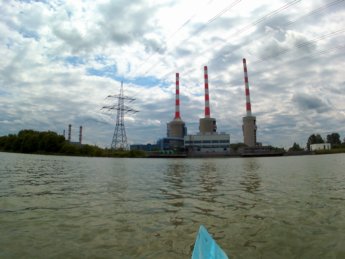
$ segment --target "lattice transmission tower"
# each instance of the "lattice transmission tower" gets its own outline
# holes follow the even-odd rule
[[[125,114],[130,113],[137,113],[138,111],[133,109],[125,104],[125,100],[127,102],[132,102],[136,99],[126,96],[124,96],[123,91],[123,82],[121,82],[120,94],[116,95],[110,95],[106,97],[109,98],[116,98],[117,100],[117,104],[107,106],[103,106],[102,109],[112,110],[116,110],[117,111],[116,122],[113,136],[111,145],[111,149],[118,149],[127,150],[128,148],[126,132],[125,127],[124,118]]]

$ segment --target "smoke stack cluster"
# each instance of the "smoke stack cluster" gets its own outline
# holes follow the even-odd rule
[[[82,144],[82,136],[83,128],[81,125],[79,128],[79,142],[71,142],[72,129],[72,125],[70,123],[68,126],[68,142],[76,144],[77,143]],[[65,130],[63,130],[63,134],[65,137]]]

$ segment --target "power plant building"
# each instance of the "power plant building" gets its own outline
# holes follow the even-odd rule
[[[186,134],[186,127],[184,122],[181,118],[180,113],[180,99],[179,80],[179,73],[176,73],[176,84],[175,103],[175,116],[173,120],[167,124],[167,137],[170,138],[179,138],[183,139],[183,138]]]
[[[184,145],[189,155],[193,156],[212,155],[226,155],[230,153],[230,135],[223,133],[217,133],[217,128],[216,119],[210,116],[210,103],[209,92],[208,73],[207,66],[204,66],[205,104],[205,117],[199,119],[199,133],[194,135],[186,135],[184,138]]]
[[[184,147],[184,137],[187,133],[187,129],[185,125],[185,122],[181,119],[180,110],[180,90],[179,88],[180,84],[179,77],[179,73],[176,73],[176,81],[175,104],[175,116],[173,120],[171,122],[167,123],[167,137],[158,140],[157,145],[161,150],[182,150]]]
[[[195,135],[187,135],[184,139],[185,147],[190,154],[198,155],[209,154],[222,154],[222,155],[230,153],[230,135],[223,133],[217,134],[219,133],[211,134],[202,134],[200,133]]]
[[[179,73],[176,73],[175,115],[172,121],[167,124],[167,137],[157,140],[157,150],[164,151],[160,154],[172,154],[188,156],[231,156],[235,155],[248,156],[265,156],[282,155],[283,151],[274,150],[269,146],[263,146],[257,140],[257,134],[256,117],[252,115],[250,96],[248,74],[246,59],[243,57],[244,84],[245,86],[246,106],[246,116],[242,117],[243,122],[242,126],[243,140],[246,147],[241,147],[239,151],[232,152],[230,146],[230,134],[217,132],[217,123],[216,118],[211,117],[208,70],[207,66],[204,66],[204,117],[199,119],[199,132],[195,134],[191,134],[187,135],[187,129],[185,123],[182,119],[180,113],[180,88]],[[326,145],[321,148],[330,148]]]
[[[82,145],[83,132],[83,128],[81,125],[79,128],[79,142],[74,142],[71,140],[72,130],[72,126],[70,123],[68,126],[68,142],[75,145]],[[65,135],[65,130],[64,133]]]

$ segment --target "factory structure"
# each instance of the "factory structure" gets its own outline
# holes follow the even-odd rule
[[[179,73],[176,73],[175,111],[175,116],[167,125],[167,136],[158,140],[157,143],[156,149],[166,154],[177,153],[184,154],[189,157],[218,156],[229,156],[234,154],[230,147],[230,134],[217,131],[217,122],[215,117],[211,117],[209,80],[207,66],[204,66],[204,98],[205,102],[204,107],[204,117],[199,119],[199,132],[192,134],[188,134],[185,122],[182,120],[180,108],[180,82]],[[242,130],[243,134],[243,142],[246,147],[240,151],[248,154],[264,152],[268,152],[257,141],[257,134],[256,117],[252,115],[249,86],[248,73],[246,61],[244,58],[243,61],[244,80],[246,104],[246,114],[243,118]],[[132,145],[133,149],[141,145]],[[152,150],[152,145],[150,145],[150,150]]]
[[[184,135],[184,145],[187,152],[190,156],[201,156],[208,155],[206,156],[219,155],[228,155],[230,151],[230,135],[225,133],[218,133],[216,119],[211,117],[210,104],[209,86],[208,77],[208,71],[207,66],[204,66],[204,95],[205,101],[204,114],[204,118],[199,118],[199,132],[194,135]]]
[[[180,101],[179,78],[179,73],[176,73],[176,82],[175,105],[175,115],[172,121],[168,123],[167,124],[167,137],[162,139],[158,140],[157,144],[160,149],[163,150],[173,150],[182,151],[184,148],[184,137],[187,133],[187,129],[184,122],[181,117],[180,108]]]
[[[251,109],[250,94],[248,76],[246,61],[246,59],[243,59],[244,79],[245,88],[246,104],[246,115],[243,119],[243,123],[242,128],[244,140],[243,142],[249,147],[254,147],[257,145],[256,134],[257,129],[256,122],[256,117],[252,115]]]
[[[68,126],[68,137],[67,139],[69,143],[77,145],[82,145],[82,136],[83,128],[81,125],[79,128],[79,142],[73,141],[71,141],[72,130],[72,126],[70,123]],[[63,130],[63,135],[65,138],[65,130]]]

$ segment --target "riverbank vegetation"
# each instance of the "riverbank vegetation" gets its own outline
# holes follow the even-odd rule
[[[107,157],[145,157],[145,153],[140,151],[115,150],[109,149],[104,149],[99,147],[86,144],[75,143],[71,143],[65,139],[65,137],[51,131],[42,132],[31,130],[22,130],[17,134],[12,134],[0,137],[0,151],[21,153],[40,154],[68,155],[75,156],[84,156]]]
[[[310,150],[310,145],[313,144],[330,143],[331,145],[331,149],[327,150],[314,150],[315,154],[328,154],[341,153],[345,153],[345,137],[341,142],[341,138],[339,133],[333,132],[335,133],[328,134],[325,139],[322,138],[320,134],[314,134],[310,135],[307,141],[307,149]]]
[[[0,151],[11,152],[37,154],[50,154],[59,155],[80,156],[103,157],[146,157],[147,155],[144,151],[136,150],[122,150],[104,149],[94,145],[83,144],[67,141],[64,136],[58,135],[57,133],[50,131],[41,132],[32,130],[22,130],[15,134],[0,137]],[[318,150],[313,153],[318,154],[322,154],[345,153],[345,140],[341,142],[339,133],[332,133],[327,135],[325,140],[318,134],[311,134],[307,141],[306,149],[302,148],[299,144],[294,143],[292,147],[288,149],[288,153],[293,153],[297,154],[305,152],[310,149],[310,144],[325,143],[331,143],[331,150]],[[231,148],[235,151],[246,146],[242,143],[235,144],[230,144]]]

